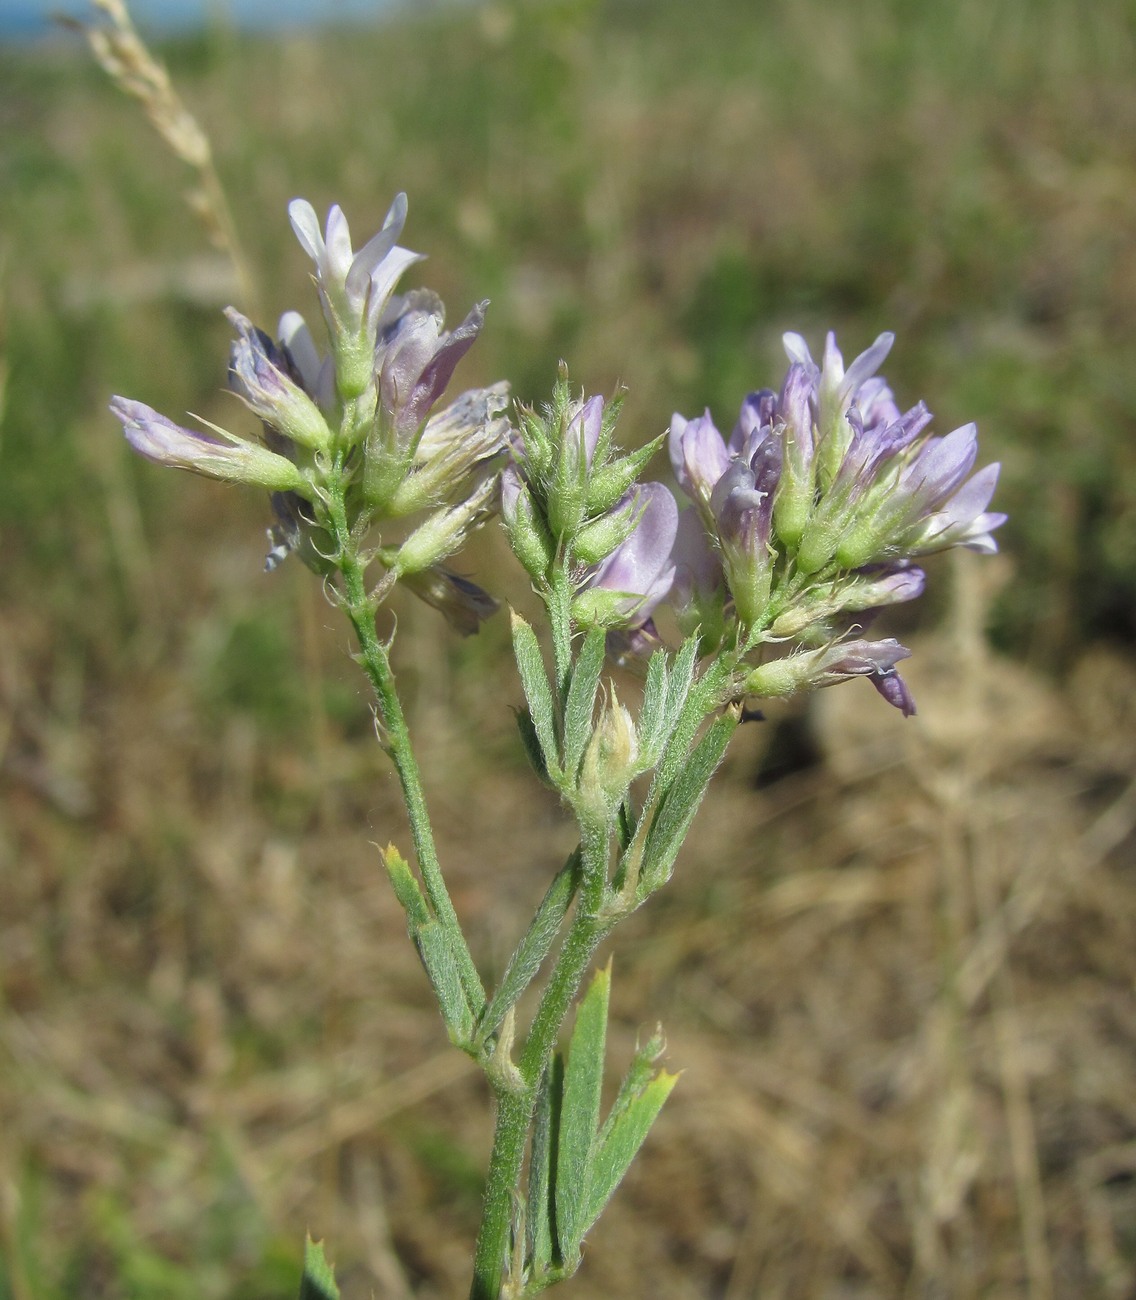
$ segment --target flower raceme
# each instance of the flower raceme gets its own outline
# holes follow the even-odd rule
[[[989,554],[997,549],[992,533],[1006,518],[987,509],[999,475],[996,463],[971,475],[977,455],[977,431],[971,423],[941,438],[927,434],[931,416],[922,402],[901,413],[885,380],[875,374],[891,348],[894,336],[884,333],[846,368],[831,332],[819,366],[799,334],[784,335],[790,365],[779,391],[763,390],[747,395],[729,439],[723,438],[708,413],[689,420],[676,413],[670,426],[669,453],[677,483],[693,503],[680,520],[672,601],[684,631],[700,630],[705,650],[732,646],[743,655],[772,642],[827,643],[828,648],[768,660],[748,676],[747,691],[776,694],[865,675],[905,715],[915,709],[894,665],[908,653],[893,642],[842,642],[837,620],[919,596],[925,577],[913,560],[957,545]]]
[[[455,330],[444,330],[444,304],[427,289],[396,296],[398,280],[421,256],[398,245],[408,207],[401,193],[391,206],[381,230],[356,253],[342,209],[332,206],[323,231],[310,204],[298,198],[289,205],[289,216],[299,242],[312,261],[330,351],[324,357],[302,315],[289,311],[281,318],[276,341],[232,308],[225,313],[237,334],[230,351],[229,386],[262,423],[262,441],[254,442],[210,425],[208,434],[183,428],[141,403],[116,396],[111,405],[132,447],[155,462],[229,481],[251,484],[271,491],[276,519],[269,569],[295,549],[314,568],[325,571],[334,546],[325,514],[330,475],[344,488],[348,528],[360,540],[371,526],[423,515],[400,544],[381,546],[373,553],[387,569],[468,631],[493,605],[481,590],[440,566],[496,508],[496,463],[510,442],[507,383],[466,393],[443,410],[434,411],[459,362],[481,332],[486,304],[478,303]]]

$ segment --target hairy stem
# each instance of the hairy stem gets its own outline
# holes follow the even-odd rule
[[[435,918],[449,932],[458,964],[462,986],[476,1019],[485,1007],[485,992],[447,889],[439,863],[422,782],[387,651],[375,628],[375,606],[368,593],[363,564],[347,524],[342,481],[336,477],[327,497],[328,520],[338,546],[337,565],[340,575],[343,604],[359,640],[361,661],[374,690],[387,749],[396,767],[408,815],[419,871]]]
[[[598,945],[613,928],[614,921],[596,916],[596,891],[584,891],[517,1064],[524,1085],[521,1091],[498,1091],[496,1129],[487,1180],[482,1220],[478,1236],[470,1300],[497,1300],[501,1293],[515,1202],[522,1195],[521,1182],[525,1151],[541,1081],[547,1069],[562,1026]],[[603,884],[609,841],[609,831],[585,827],[582,845],[584,875]]]

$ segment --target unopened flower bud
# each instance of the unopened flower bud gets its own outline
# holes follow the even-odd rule
[[[437,510],[412,532],[398,549],[390,567],[400,578],[432,568],[459,549],[472,531],[482,523],[491,511],[496,492],[496,483],[487,477],[466,500],[455,506]]]
[[[613,686],[610,703],[603,710],[586,748],[582,763],[578,787],[581,800],[600,817],[607,817],[623,797],[636,771],[635,763],[638,757],[638,739],[634,723],[628,710],[618,701]]]
[[[514,466],[507,466],[501,477],[502,514],[511,547],[525,569],[535,579],[544,579],[555,557],[555,545],[542,518],[535,511],[529,489]]]

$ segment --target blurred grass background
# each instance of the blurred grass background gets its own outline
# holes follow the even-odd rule
[[[726,425],[745,392],[781,374],[780,332],[836,329],[847,356],[890,328],[899,338],[886,370],[903,405],[925,398],[941,432],[977,419],[986,459],[1002,460],[1003,558],[934,564],[931,597],[887,626],[911,639],[919,719],[905,724],[855,683],[743,732],[665,895],[636,919],[615,968],[615,1060],[660,1016],[683,1082],[570,1285],[579,1297],[1133,1297],[1136,1293],[1136,662],[1136,364],[1136,15],[1128,1],[833,2],[499,1],[405,15],[374,29],[250,38],[221,25],[160,47],[181,93],[210,133],[268,324],[289,306],[313,313],[307,267],[284,218],[291,196],[342,204],[361,243],[401,187],[411,196],[406,244],[432,254],[421,275],[460,315],[490,296],[488,327],[458,377],[464,387],[508,376],[523,400],[542,400],[562,356],[589,392],[629,385],[622,434],[636,443],[707,404]],[[130,457],[104,407],[112,391],[224,421],[225,304],[240,290],[181,202],[187,174],[75,43],[0,51],[0,291],[5,397],[0,446],[0,1297],[276,1297],[294,1291],[304,1229],[329,1238],[349,1295],[461,1295],[490,1131],[485,1088],[446,1045],[369,840],[407,842],[393,779],[377,751],[345,636],[304,571],[261,575],[267,506],[252,495],[159,471]],[[459,909],[488,970],[500,967],[571,831],[522,770],[503,619],[458,645],[428,609],[400,603],[397,655]],[[490,528],[468,564],[499,596],[530,601]]]

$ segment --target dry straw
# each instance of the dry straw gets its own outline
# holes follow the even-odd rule
[[[152,124],[173,154],[196,174],[196,185],[185,193],[186,203],[202,223],[212,244],[231,258],[239,283],[243,305],[255,316],[258,305],[254,282],[240,244],[224,190],[216,169],[208,136],[173,88],[167,68],[151,53],[139,34],[124,0],[92,0],[93,7],[107,18],[105,23],[75,23],[83,32],[97,61],[120,89],[140,102]]]

